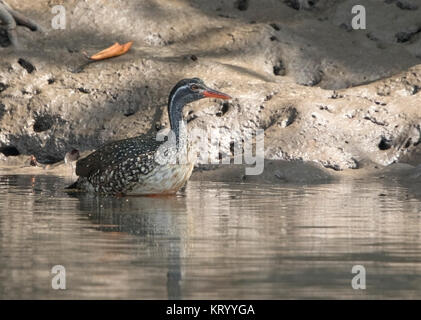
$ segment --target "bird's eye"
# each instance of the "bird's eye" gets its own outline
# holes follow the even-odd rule
[[[199,87],[196,85],[191,85],[190,89],[191,87],[191,90],[195,91],[199,90]]]

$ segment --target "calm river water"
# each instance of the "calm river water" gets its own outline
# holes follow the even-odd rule
[[[69,182],[63,178],[48,176],[0,176],[0,299],[71,299],[75,298],[88,299],[107,298],[120,299],[251,299],[340,298],[370,299],[375,298],[421,298],[421,185],[403,185],[397,182],[351,180],[333,184],[271,186],[263,185],[190,182],[185,190],[175,197],[149,198],[103,198],[87,195],[66,194],[62,188]],[[51,283],[53,276],[51,270],[54,265],[63,265],[66,271],[66,290],[53,290]],[[366,271],[366,290],[354,290],[350,284],[354,275],[351,271],[354,265],[363,265]]]

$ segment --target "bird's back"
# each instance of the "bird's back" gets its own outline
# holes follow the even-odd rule
[[[131,159],[142,158],[147,155],[155,152],[163,142],[161,141],[157,141],[154,137],[148,136],[139,136],[137,137],[111,142],[101,147],[101,148],[84,158],[79,160],[76,165],[76,174],[80,177],[84,177],[88,178],[95,174],[103,172],[108,169],[118,166],[121,162]]]

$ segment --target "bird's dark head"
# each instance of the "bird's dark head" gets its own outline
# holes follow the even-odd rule
[[[194,78],[190,79],[184,79],[178,82],[172,90],[169,96],[168,107],[168,112],[170,121],[171,129],[175,131],[178,140],[179,130],[179,124],[182,119],[183,108],[186,104],[205,98],[209,98],[230,99],[232,98],[228,95],[218,91],[210,88],[206,86],[202,80],[198,78]]]
[[[184,79],[178,82],[172,90],[169,97],[169,112],[172,106],[183,106],[188,103],[205,98],[231,99],[229,95],[210,88],[206,86],[202,80],[198,78],[194,78],[190,79]]]

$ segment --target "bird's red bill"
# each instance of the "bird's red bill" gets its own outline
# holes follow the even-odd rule
[[[203,92],[204,96],[211,98],[225,99],[226,100],[230,99],[232,98],[228,95],[217,91],[210,91],[208,90]]]

